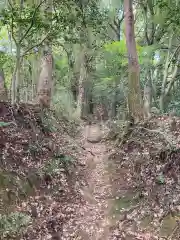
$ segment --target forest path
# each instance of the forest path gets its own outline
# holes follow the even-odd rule
[[[91,143],[87,141],[87,139],[91,133],[89,131],[89,125],[84,130],[83,134],[84,140],[84,146],[87,151],[91,151],[94,156],[87,157],[86,161],[87,169],[87,174],[88,188],[87,186],[82,189],[82,194],[85,200],[85,205],[78,210],[80,214],[77,220],[79,224],[77,235],[76,239],[91,240],[106,240],[111,239],[109,233],[110,235],[110,225],[111,227],[110,212],[111,209],[110,204],[111,188],[108,170],[107,165],[108,155],[105,144],[101,142],[95,143]],[[91,126],[91,131],[95,134],[100,135],[100,130],[98,133],[97,126],[94,126],[94,130]]]

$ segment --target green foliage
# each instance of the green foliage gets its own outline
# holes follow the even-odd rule
[[[74,102],[72,94],[70,90],[67,89],[70,87],[64,87],[59,85],[57,87],[56,91],[53,97],[53,102],[54,108],[58,116],[62,116],[66,117],[70,120],[76,120],[75,111],[75,102]]]
[[[55,77],[55,93],[53,96],[53,105],[58,113],[74,120],[76,118],[75,103],[71,91],[72,81],[78,80],[79,67],[69,66],[70,62],[67,56],[72,51],[73,61],[78,64],[79,58],[77,57],[81,51],[79,43],[87,44],[88,52],[92,57],[97,59],[93,63],[93,70],[90,70],[90,80],[93,84],[93,101],[98,102],[105,101],[110,106],[114,100],[114,95],[117,94],[117,101],[124,106],[125,94],[127,86],[127,74],[128,58],[125,37],[123,34],[124,22],[118,27],[117,6],[122,12],[123,8],[123,1],[113,1],[110,7],[108,3],[101,3],[91,0],[86,4],[74,0],[70,1],[53,1],[53,8],[52,12],[42,11],[47,7],[45,2],[40,5],[25,1],[21,9],[20,4],[13,0],[11,0],[12,5],[5,5],[0,8],[1,12],[1,18],[0,45],[4,47],[5,51],[0,53],[0,67],[4,69],[5,74],[6,86],[10,87],[15,60],[15,43],[18,39],[19,29],[21,33],[20,45],[21,43],[21,55],[28,50],[32,53],[36,50],[36,56],[41,56],[40,49],[42,37],[47,35],[47,41],[52,46],[56,72]],[[144,2],[136,4],[136,13],[135,32],[137,44],[136,45],[141,73],[141,81],[142,89],[148,78],[147,73],[148,68],[152,73],[152,78],[154,70],[158,68],[159,75],[153,80],[157,90],[157,103],[159,97],[162,84],[162,77],[167,51],[169,33],[173,31],[175,35],[171,54],[179,43],[178,36],[179,30],[180,8],[176,1],[158,0],[153,6],[153,11],[150,11],[150,5],[144,8]],[[22,90],[28,88],[28,92],[32,92],[32,85],[38,78],[38,70],[32,81],[32,66],[30,67],[32,59],[28,56],[22,64],[21,72],[23,84],[27,84]],[[111,25],[118,29],[120,27],[121,35],[121,41],[116,41],[110,40],[114,35]],[[45,127],[51,131],[55,131],[58,129],[52,129],[52,121],[48,119],[44,119]],[[155,38],[150,45],[147,41],[145,31],[147,29],[147,35]],[[173,100],[178,103],[177,96]],[[153,56],[158,54],[158,59]],[[173,59],[176,63],[177,56]],[[13,34],[15,41],[11,39]],[[146,15],[144,11],[147,11],[147,17]],[[154,28],[154,32],[150,31]],[[37,45],[37,49],[33,48]],[[171,108],[173,104],[168,106]]]
[[[161,24],[163,25],[170,26],[171,30],[178,31],[179,33],[180,19],[180,7],[177,1],[175,0],[170,1],[164,0],[158,0],[157,3],[157,7],[159,8],[158,15],[156,15],[156,23],[158,19],[158,24],[161,20]]]
[[[3,239],[6,237],[14,238],[13,237],[21,234],[31,221],[31,217],[28,215],[19,212],[15,212],[8,215],[4,215],[0,214],[0,234]]]
[[[120,62],[118,62],[122,64],[122,66],[126,66],[128,63],[127,52],[126,41],[124,40],[120,40],[122,41],[115,41],[111,43],[105,44],[104,47],[106,51],[111,53],[118,54],[120,55],[118,56],[121,56]],[[144,55],[144,48],[137,44],[136,45],[137,51],[139,59],[139,63],[141,64],[144,58],[143,59]]]
[[[105,50],[109,52],[118,52],[124,54],[128,53],[127,52],[127,49],[125,40],[120,40],[122,41],[115,41],[111,43],[108,43],[104,45]]]
[[[4,127],[8,126],[12,124],[12,122],[2,122],[1,120],[0,125],[0,127]]]
[[[39,142],[35,142],[31,144],[29,144],[29,148],[28,149],[29,153],[33,156],[36,156],[41,149],[41,146],[37,143]]]
[[[61,55],[58,53],[56,52],[61,50],[60,49],[56,49],[54,56],[55,67],[56,71],[56,88],[58,89],[60,87],[65,86],[63,87],[69,88],[71,83],[70,82],[70,81],[72,79],[68,78],[69,69],[67,56],[66,58],[62,52]]]
[[[62,154],[61,155],[57,155],[56,158],[56,159],[60,161],[65,168],[67,169],[69,165],[70,166],[74,161],[74,159],[70,156]]]
[[[156,180],[158,184],[164,184],[165,182],[164,174],[163,176],[162,174],[158,176]]]
[[[70,165],[72,165],[72,164],[74,160],[71,156],[69,156],[61,154],[59,155],[57,154],[49,163],[45,165],[42,171],[42,173],[46,173],[52,176],[55,174],[60,174],[62,170],[62,168],[65,168],[67,170]]]
[[[4,69],[3,70],[5,74],[5,83],[7,88],[9,89],[11,81],[12,75],[12,69],[14,64],[14,60],[12,56],[11,56],[9,52],[10,50],[10,42],[8,40],[7,33],[8,33],[6,28],[2,28],[0,32],[0,46],[3,47],[4,50],[2,51],[0,51],[0,69]]]
[[[47,111],[43,111],[43,114],[41,118],[43,131],[48,132],[56,132],[57,130],[57,129],[54,123],[56,122],[52,115],[48,112]]]
[[[174,98],[170,104],[168,106],[166,110],[168,112],[174,111],[175,110],[176,115],[179,116],[180,116],[180,102],[179,91],[176,92],[178,93],[174,96],[172,97]]]
[[[44,166],[46,167],[43,168],[43,172],[47,173],[51,175],[58,174],[60,171],[60,167],[61,161],[58,159],[52,159],[51,162]]]
[[[2,52],[0,52],[0,67],[3,68],[4,64],[9,60],[8,55]]]

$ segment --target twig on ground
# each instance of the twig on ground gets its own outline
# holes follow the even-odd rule
[[[95,156],[95,154],[91,151],[86,149],[86,148],[79,145],[79,147],[88,152],[92,154],[91,155]]]

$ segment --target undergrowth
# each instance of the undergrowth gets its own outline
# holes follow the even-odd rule
[[[22,213],[17,212],[13,212],[8,215],[4,215],[0,214],[0,232],[1,240],[3,236],[3,239],[11,239],[16,236],[18,235],[20,236],[28,225],[31,223],[31,218],[29,215]]]

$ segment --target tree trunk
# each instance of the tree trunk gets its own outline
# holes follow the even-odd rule
[[[74,53],[74,50],[72,44],[67,44],[64,48],[66,52],[68,61],[69,69],[69,74],[68,74],[70,81],[70,90],[72,93],[74,101],[77,102],[78,92],[78,84],[79,74],[80,66],[77,66],[79,62],[79,57],[78,55]]]
[[[8,96],[7,91],[5,84],[5,79],[3,69],[0,69],[0,101],[7,101],[8,100]]]
[[[20,99],[20,87],[21,69],[21,42],[20,42],[22,30],[21,31],[21,26],[19,26],[17,34],[17,39],[15,43],[16,45],[16,62],[12,79],[11,88],[11,101],[13,104],[17,101],[18,103]],[[21,16],[22,11],[24,6],[24,0],[20,0],[20,6],[19,15]]]
[[[163,73],[163,79],[161,89],[161,93],[159,101],[160,108],[161,112],[164,112],[166,109],[170,101],[170,93],[172,88],[174,84],[177,79],[177,77],[179,69],[179,63],[178,65],[180,58],[179,53],[179,49],[178,45],[171,56],[172,45],[173,45],[174,34],[171,34],[171,36],[169,40],[168,53],[166,59],[166,61]],[[174,65],[172,62],[173,58],[175,58],[176,56],[176,62]],[[169,80],[170,78],[170,82]]]
[[[41,68],[37,89],[38,103],[43,107],[48,108],[50,107],[52,92],[52,88],[53,82],[52,78],[53,64],[53,60],[51,50],[52,49],[47,46],[45,46],[43,53]]]
[[[38,55],[34,55],[32,59],[30,60],[31,70],[31,101],[34,101],[36,97],[37,91],[37,82],[38,78],[40,75],[40,54],[36,54]]]
[[[43,108],[49,108],[51,103],[51,99],[53,86],[53,64],[52,47],[50,44],[49,40],[45,41],[43,49],[41,66],[41,70],[40,74],[37,88],[38,102],[41,106]],[[41,10],[45,10],[45,16],[44,14],[45,19],[43,20],[47,21],[51,20],[52,14],[52,0],[48,0],[44,9]]]
[[[19,102],[20,95],[19,97],[20,91],[20,79],[21,75],[20,71],[21,65],[20,53],[20,49],[17,45],[16,49],[17,53],[16,54],[16,62],[12,78],[11,89],[11,101],[13,105],[16,101]]]
[[[150,119],[151,115],[152,99],[152,86],[149,78],[144,87],[144,116],[145,118]]]
[[[16,85],[15,83],[16,87],[16,92],[15,101],[19,102],[20,98],[20,91],[21,75],[21,55],[20,57],[21,49],[20,44],[18,44],[17,49],[16,64],[16,68],[17,66],[16,71]]]
[[[78,99],[77,103],[80,113],[80,117],[82,118],[86,118],[88,115],[88,98],[87,94],[88,94],[87,90],[88,80],[88,74],[87,70],[86,61],[85,57],[87,49],[85,45],[80,49],[82,49],[81,54],[81,59],[80,74],[78,86]]]
[[[17,66],[17,61],[16,63],[16,67],[15,65],[14,71],[12,76],[11,87],[11,102],[13,105],[16,101],[17,92],[16,91],[16,80]]]
[[[163,75],[163,79],[161,89],[161,93],[159,101],[159,104],[161,112],[164,112],[165,108],[165,99],[166,87],[168,78],[170,58],[172,45],[173,41],[173,35],[172,33],[169,39],[168,50],[168,52],[166,58],[165,66],[164,68]]]
[[[86,118],[91,114],[92,106],[92,84],[91,80],[92,72],[94,71],[93,66],[93,62],[94,58],[93,57],[93,53],[91,53],[92,48],[92,44],[91,37],[89,30],[85,23],[82,27],[82,30],[80,34],[82,41],[82,42],[80,46],[81,51],[80,62],[80,73],[78,87],[78,107],[80,112],[80,116],[82,119]]]
[[[139,78],[139,74],[140,70],[139,69],[138,58],[136,48],[135,36],[134,31],[134,17],[133,13],[132,0],[124,0],[125,20],[125,30],[126,42],[128,53],[128,65],[129,69],[128,84],[128,104],[129,114],[136,120],[134,121],[138,121],[143,118],[142,98],[141,93]]]
[[[87,118],[90,114],[92,114],[93,105],[92,92],[92,88],[91,75],[90,75],[92,71],[91,65],[91,61],[93,61],[88,59],[89,53],[89,48],[88,48],[85,43],[83,47],[82,47],[80,73],[79,81],[78,86],[78,97],[77,104],[80,111],[80,118],[85,119],[83,118]]]
[[[113,96],[111,107],[111,115],[110,115],[113,120],[117,115],[117,107],[119,103],[117,99],[118,99],[118,88],[119,78],[116,78],[114,83],[114,87]]]

